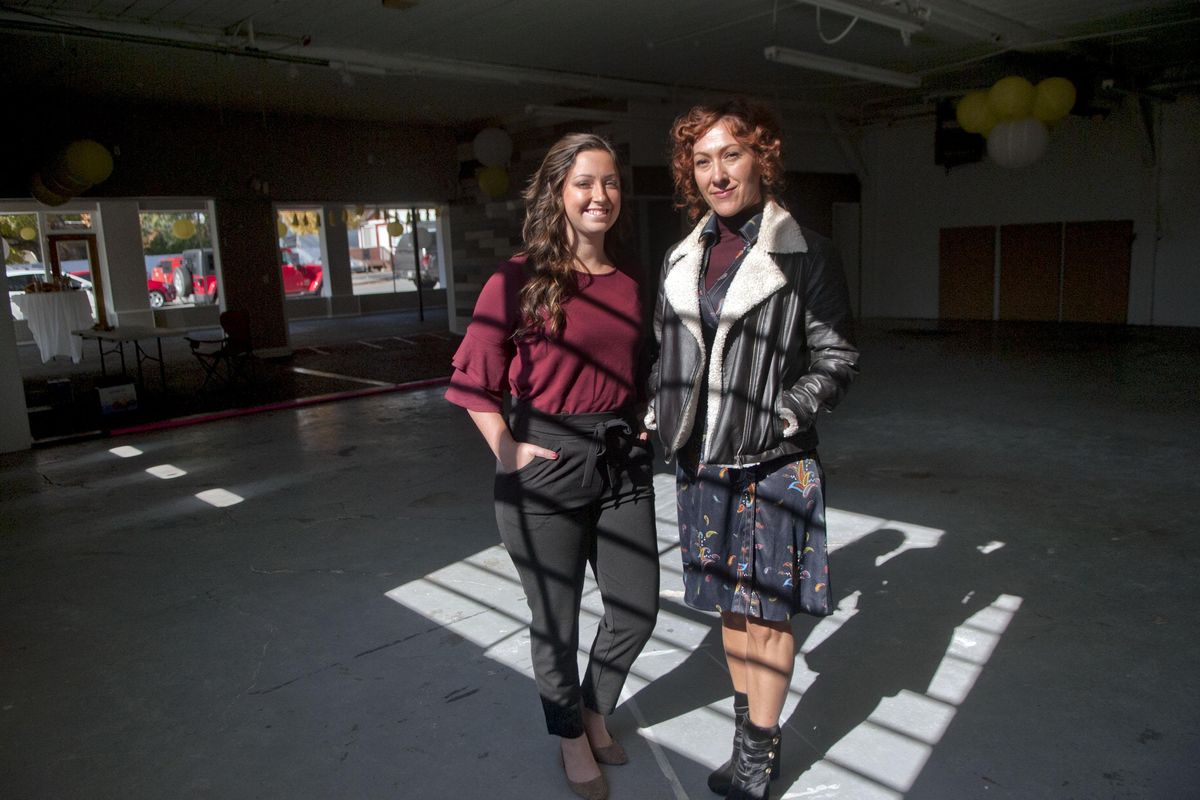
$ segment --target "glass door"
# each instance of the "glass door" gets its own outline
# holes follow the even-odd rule
[[[56,280],[64,279],[72,287],[87,291],[93,316],[102,328],[108,328],[105,312],[96,238],[94,234],[52,234],[47,237],[51,275]]]

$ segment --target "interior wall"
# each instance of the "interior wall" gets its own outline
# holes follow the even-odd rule
[[[1154,320],[1157,324],[1200,326],[1200,98],[1191,97],[1163,107],[1161,111],[1161,149],[1163,157],[1160,167],[1158,188],[1160,205],[1159,232],[1152,291]]]
[[[159,105],[100,103],[87,99],[57,96],[25,111],[38,125],[0,126],[0,145],[18,157],[0,161],[0,197],[28,197],[30,176],[53,162],[57,150],[76,138],[94,138],[113,150],[115,164],[111,177],[83,194],[88,198],[111,198],[112,226],[106,218],[105,239],[111,276],[121,284],[113,296],[118,314],[139,322],[162,318],[167,324],[186,325],[183,315],[194,310],[166,309],[155,314],[147,309],[140,232],[136,225],[136,201],[129,198],[213,197],[226,213],[216,219],[225,306],[250,309],[255,320],[256,347],[286,349],[287,334],[274,238],[275,216],[270,202],[389,203],[444,201],[456,196],[457,182],[454,130],[430,126],[391,125]],[[349,263],[344,246],[329,258],[326,280],[349,286]],[[407,307],[408,300],[396,300],[398,307]]]
[[[1136,102],[1127,101],[1102,121],[1069,116],[1052,133],[1046,155],[1031,167],[1008,171],[987,160],[946,171],[933,161],[934,124],[932,119],[869,130],[861,143],[869,177],[863,189],[863,315],[879,317],[937,318],[938,312],[938,245],[940,228],[1101,220],[1133,220],[1134,230],[1127,321],[1133,324],[1200,325],[1200,284],[1196,264],[1200,235],[1194,225],[1200,192],[1200,161],[1195,134],[1198,118],[1195,100],[1182,100],[1163,111],[1154,149],[1139,118]],[[1156,243],[1158,214],[1164,222]]]
[[[0,129],[0,142],[22,157],[0,161],[0,197],[28,196],[28,179],[64,145],[80,137],[94,138],[115,150],[115,168],[109,179],[85,193],[88,197],[267,197],[283,201],[317,198],[349,202],[425,200],[452,196],[454,188],[454,132],[444,128],[389,125],[264,114],[248,114],[218,109],[106,103],[57,96],[24,111],[37,125],[7,125]]]
[[[833,133],[826,131],[824,122],[817,116],[803,120],[793,115],[781,117],[785,166],[789,171],[824,173],[855,173],[854,164],[849,162]],[[686,106],[665,108],[658,104],[635,104],[630,107],[630,114],[645,114],[647,118],[610,126],[613,136],[630,144],[629,155],[631,166],[662,167],[668,164],[670,145],[670,129],[674,115],[686,111]]]

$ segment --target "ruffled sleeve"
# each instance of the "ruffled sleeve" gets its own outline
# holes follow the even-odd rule
[[[519,317],[519,291],[526,277],[519,263],[510,261],[502,265],[486,282],[481,292],[465,336],[452,360],[454,368],[444,399],[469,410],[497,412],[502,411],[502,396],[508,384],[508,372],[514,353],[512,339]]]

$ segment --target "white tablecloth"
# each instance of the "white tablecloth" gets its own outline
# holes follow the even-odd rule
[[[76,364],[82,357],[83,342],[80,337],[72,335],[71,331],[92,327],[93,323],[91,307],[85,291],[62,291],[54,292],[28,293],[11,297],[25,317],[44,363],[57,355],[70,356]]]

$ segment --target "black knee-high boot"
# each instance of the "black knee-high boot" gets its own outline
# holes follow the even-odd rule
[[[742,726],[748,714],[748,697],[745,693],[735,692],[733,706],[735,718],[735,727],[733,738],[732,754],[729,760],[715,770],[709,775],[707,783],[711,791],[720,796],[725,796],[731,787],[734,765],[737,760],[742,736]]]
[[[738,757],[735,763],[731,788],[726,796],[727,800],[769,800],[769,796],[772,766],[778,757],[781,738],[781,731],[778,725],[768,728],[761,728],[755,725],[747,718],[743,724],[741,746]]]

